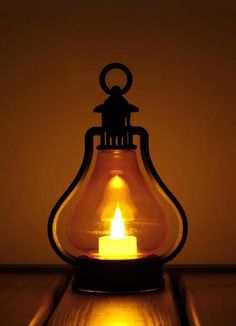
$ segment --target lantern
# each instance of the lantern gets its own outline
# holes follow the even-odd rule
[[[185,242],[187,234],[187,221],[183,208],[158,175],[153,165],[149,152],[149,137],[147,131],[142,127],[131,125],[131,113],[139,111],[137,107],[129,103],[123,96],[130,88],[132,84],[132,75],[129,69],[122,64],[114,63],[106,66],[100,74],[100,84],[102,88],[109,96],[104,103],[96,107],[93,111],[101,114],[101,126],[89,128],[85,136],[85,152],[81,167],[74,180],[55,205],[49,218],[48,227],[48,236],[51,244],[58,256],[68,263],[74,266],[73,289],[77,291],[112,292],[133,292],[157,290],[164,290],[164,283],[162,269],[162,265],[175,257],[181,250]],[[123,89],[118,86],[108,87],[105,78],[107,73],[113,69],[120,69],[126,74],[127,82]]]

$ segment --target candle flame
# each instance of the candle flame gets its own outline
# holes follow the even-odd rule
[[[125,229],[123,220],[121,212],[119,203],[117,203],[116,208],[113,219],[111,225],[111,237],[117,239],[124,238],[125,234]]]

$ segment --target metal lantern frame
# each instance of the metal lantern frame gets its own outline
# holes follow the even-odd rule
[[[103,292],[128,292],[145,291],[157,289],[162,290],[164,287],[164,282],[162,274],[162,265],[173,259],[180,252],[184,245],[187,237],[188,227],[186,215],[181,205],[177,199],[164,183],[158,174],[152,162],[149,150],[149,134],[143,127],[130,125],[130,116],[131,112],[139,112],[138,108],[127,101],[123,96],[130,88],[132,84],[132,75],[129,69],[125,65],[118,63],[113,63],[106,66],[101,72],[99,81],[102,88],[109,96],[103,104],[96,107],[93,111],[102,113],[102,126],[89,128],[85,135],[85,148],[83,160],[80,168],[76,176],[70,185],[58,200],[53,208],[48,221],[48,236],[51,246],[59,257],[67,263],[75,266],[74,282],[73,288],[75,290]],[[142,160],[147,173],[150,178],[153,182],[158,184],[171,200],[180,214],[182,229],[182,233],[178,238],[168,254],[163,256],[158,256],[153,255],[150,259],[140,258],[133,260],[101,260],[93,258],[81,257],[74,256],[65,249],[61,244],[57,234],[57,227],[59,215],[67,198],[71,196],[76,187],[80,185],[88,171],[92,161],[94,146],[94,137],[100,136],[100,145],[96,148],[101,149],[136,149],[137,147],[133,142],[134,136],[139,136],[139,143]],[[107,73],[113,69],[120,69],[126,74],[127,80],[126,84],[122,89],[118,86],[114,86],[110,89],[106,84],[105,78]],[[93,281],[93,275],[95,269],[97,276],[97,280]],[[112,109],[120,108],[112,116]]]

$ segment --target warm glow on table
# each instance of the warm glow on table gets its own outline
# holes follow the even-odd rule
[[[99,256],[103,258],[112,259],[124,259],[135,258],[137,255],[137,240],[135,236],[125,236],[125,228],[120,208],[118,202],[117,204],[115,212],[111,225],[111,236],[103,236],[99,238]]]

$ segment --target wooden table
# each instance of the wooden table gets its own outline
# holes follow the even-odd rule
[[[203,325],[236,326],[236,267],[207,268],[185,267],[178,266],[166,267],[165,274],[166,291],[131,295],[117,295],[73,293],[71,289],[71,278],[72,272],[70,268],[50,267],[7,267],[1,266],[0,271],[0,325],[6,326],[43,325],[59,326],[64,325],[72,326],[76,325],[83,326],[117,326],[188,325]]]

